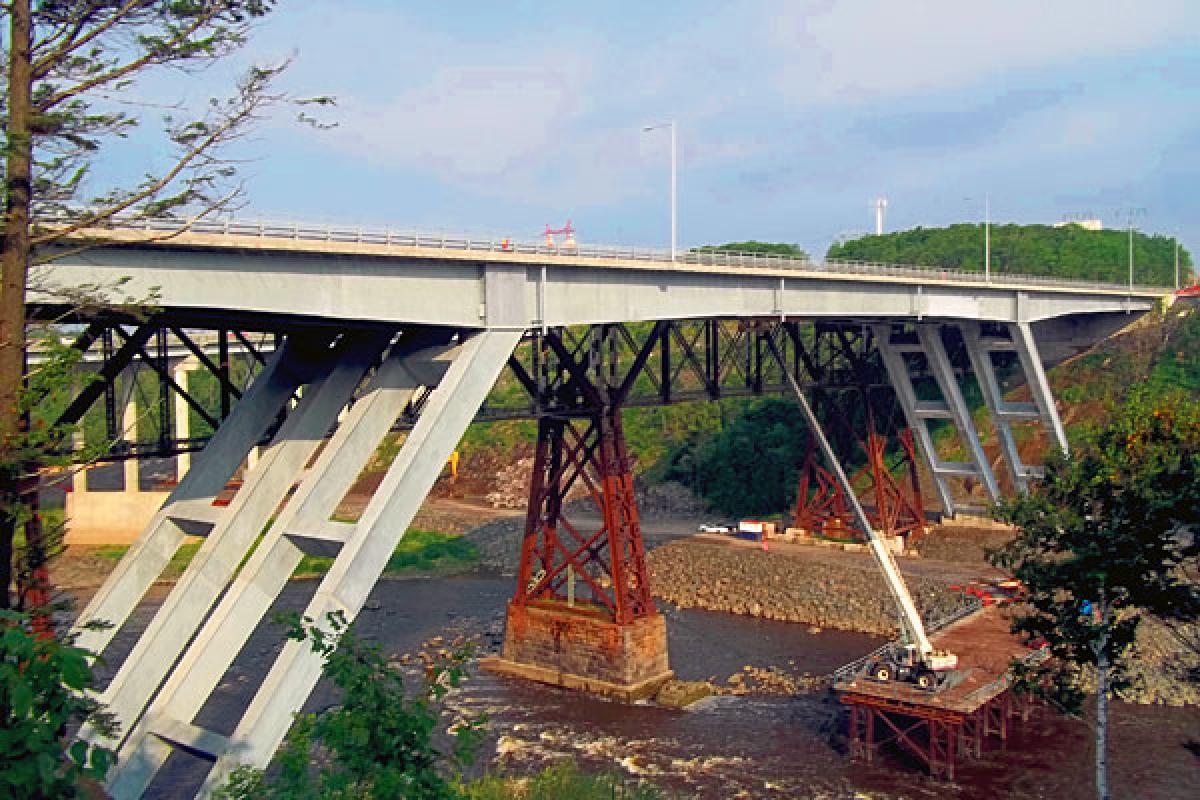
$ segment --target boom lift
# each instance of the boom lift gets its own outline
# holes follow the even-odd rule
[[[925,690],[935,690],[943,686],[949,673],[957,668],[958,656],[952,653],[935,650],[927,636],[923,622],[893,556],[879,532],[872,526],[849,482],[845,473],[800,387],[787,367],[785,360],[773,338],[767,337],[768,345],[795,395],[806,422],[831,469],[842,487],[858,524],[867,536],[869,548],[878,563],[886,584],[896,603],[901,623],[901,645],[876,658],[868,667],[868,676],[881,681],[900,680],[910,682]]]

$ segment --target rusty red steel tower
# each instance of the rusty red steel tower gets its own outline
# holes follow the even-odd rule
[[[489,662],[493,668],[523,677],[628,698],[648,693],[670,674],[667,662],[665,621],[653,604],[634,488],[633,468],[622,431],[621,410],[628,403],[668,403],[683,399],[757,395],[783,384],[781,367],[799,376],[834,428],[835,447],[844,459],[860,447],[868,458],[855,480],[874,496],[883,527],[895,532],[924,524],[919,497],[892,478],[888,438],[876,433],[875,420],[894,432],[897,404],[867,327],[818,324],[808,327],[776,320],[659,321],[650,326],[597,325],[536,331],[510,360],[510,369],[530,397],[538,431],[517,586],[508,607],[503,654]],[[826,504],[819,512],[827,517],[845,512],[846,502],[810,447],[809,467],[804,473]],[[780,365],[769,357],[768,338],[785,354]]]
[[[868,517],[878,530],[889,536],[906,536],[918,535],[925,530],[925,512],[916,464],[915,446],[911,432],[906,427],[895,435],[900,451],[898,460],[889,464],[888,451],[888,437],[871,430],[864,439],[858,439],[857,444],[866,459],[865,464],[850,477],[850,481],[867,503]],[[805,460],[800,467],[794,515],[796,527],[826,535],[854,530],[845,493],[824,465],[810,438]],[[905,474],[899,478],[893,473],[897,468]]]
[[[886,535],[907,537],[925,530],[925,511],[920,487],[915,446],[911,431],[898,421],[894,393],[887,384],[871,331],[843,326],[815,326],[812,345],[797,351],[811,380],[809,389],[846,461],[862,460],[862,466],[850,476],[850,482],[864,502],[871,524]],[[844,490],[827,468],[810,435],[799,471],[795,507],[795,526],[824,534],[847,534],[855,529]]]
[[[607,613],[617,624],[626,624],[655,613],[650,591],[631,468],[621,426],[619,408],[608,407],[583,420],[545,417],[540,420],[517,590],[512,603],[521,606],[544,602],[583,606]],[[594,531],[573,523],[564,511],[564,499],[577,483],[584,484],[586,497],[600,513],[600,526]],[[585,590],[586,598],[577,597],[576,585]]]
[[[652,602],[631,467],[621,423],[621,406],[653,350],[656,337],[632,353],[620,354],[617,326],[597,326],[576,337],[566,330],[547,330],[535,342],[534,376],[524,370],[521,379],[543,410],[538,419],[538,433],[517,587],[508,607],[503,655],[487,663],[498,671],[629,700],[650,694],[672,674],[668,667],[665,622]],[[577,504],[566,501],[578,493],[598,513],[598,523],[583,525]]]

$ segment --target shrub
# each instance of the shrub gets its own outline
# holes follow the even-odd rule
[[[100,781],[114,761],[112,751],[77,740],[64,751],[64,736],[69,726],[90,715],[100,731],[111,731],[114,723],[84,691],[92,687],[95,654],[76,646],[72,637],[58,638],[36,635],[30,631],[28,615],[0,610],[0,796],[36,799],[76,797],[79,781],[86,776]]]

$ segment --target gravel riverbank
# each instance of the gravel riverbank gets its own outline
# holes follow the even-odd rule
[[[710,544],[699,540],[679,540],[653,550],[647,555],[654,595],[683,608],[693,607],[776,620],[889,636],[897,634],[896,607],[877,569],[863,567],[857,559],[835,564],[828,559],[810,560],[795,554]],[[932,578],[909,577],[909,587],[926,620],[949,614],[961,604],[960,594],[949,590],[944,582]]]

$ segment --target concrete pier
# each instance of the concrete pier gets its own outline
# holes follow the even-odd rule
[[[674,674],[668,667],[665,619],[657,613],[620,625],[601,609],[593,606],[573,607],[558,603],[537,603],[526,605],[510,603],[507,612],[505,640],[502,657],[485,659],[483,665],[493,671],[567,688],[576,689],[629,702],[650,696]]]

